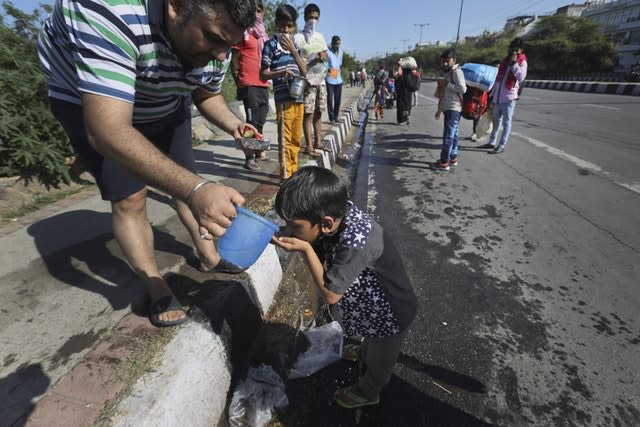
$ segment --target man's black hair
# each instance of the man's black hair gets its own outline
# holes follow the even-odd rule
[[[316,12],[320,15],[320,8],[314,3],[310,3],[305,7],[304,12],[304,17],[305,21],[306,21],[311,13]]]
[[[276,23],[286,22],[290,21],[296,23],[298,16],[296,9],[292,6],[287,4],[282,4],[275,10],[275,19]]]
[[[452,58],[455,59],[456,57],[456,53],[455,49],[451,48],[449,48],[442,52],[441,56],[440,54],[441,59],[448,59]]]
[[[276,211],[280,217],[287,221],[296,220],[309,220],[312,225],[319,224],[324,216],[329,216],[335,219],[344,217],[348,209],[349,194],[347,184],[329,169],[315,166],[306,166],[299,169],[289,180],[282,184],[276,196],[275,205]]]
[[[332,36],[331,40],[331,44],[334,45],[336,41],[341,41],[341,40],[340,36],[336,35]]]
[[[252,26],[255,23],[257,6],[256,0],[187,0],[185,3],[184,17],[188,19],[198,15],[209,13],[213,7],[222,4],[225,9],[229,14],[233,23],[245,29]]]

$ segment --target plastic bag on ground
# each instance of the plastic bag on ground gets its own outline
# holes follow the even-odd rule
[[[343,332],[340,325],[337,321],[333,321],[321,326],[302,331],[306,335],[309,340],[310,344],[309,348],[299,356],[295,364],[289,372],[289,379],[302,378],[313,374],[323,368],[341,359],[343,336]]]
[[[248,372],[247,379],[238,385],[235,390],[229,407],[228,414],[229,425],[233,427],[262,427],[268,424],[272,417],[274,408],[282,408],[288,406],[288,399],[285,392],[285,386],[280,376],[269,366],[263,364],[258,367],[251,367]]]
[[[479,140],[492,133],[493,127],[493,119],[492,108],[493,107],[489,106],[486,111],[479,119],[476,128],[476,133]]]

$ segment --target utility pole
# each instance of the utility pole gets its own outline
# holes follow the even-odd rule
[[[419,35],[419,41],[418,45],[421,45],[422,43],[422,35],[423,27],[426,26],[431,25],[428,23],[423,23],[419,24],[415,24],[413,25],[420,28]]]
[[[458,25],[457,32],[456,40],[455,45],[455,47],[456,49],[459,41],[460,31],[461,18],[462,16],[463,6],[464,0],[461,0]]]
[[[406,52],[406,45],[407,41],[411,40],[409,39],[401,39],[400,41],[404,42],[403,43],[403,53]]]

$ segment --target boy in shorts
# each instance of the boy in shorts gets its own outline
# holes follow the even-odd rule
[[[360,346],[345,346],[342,358],[362,362],[368,367],[356,384],[337,390],[335,396],[337,403],[346,409],[378,404],[383,386],[389,381],[402,344],[416,313],[417,301],[411,281],[406,272],[399,254],[390,237],[375,221],[349,201],[347,185],[331,171],[320,167],[308,166],[301,169],[282,185],[276,196],[275,206],[277,213],[287,222],[282,232],[273,237],[273,243],[287,251],[299,251],[305,259],[315,283],[326,302],[337,308],[346,335],[365,338]]]

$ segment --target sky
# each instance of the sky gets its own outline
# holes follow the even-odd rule
[[[321,13],[318,29],[329,42],[333,35],[340,35],[343,49],[363,61],[375,56],[383,56],[387,53],[404,52],[420,41],[420,27],[416,24],[423,24],[421,39],[422,43],[441,41],[455,41],[461,8],[460,38],[481,34],[484,30],[497,31],[502,30],[507,18],[522,15],[539,15],[553,13],[559,7],[573,3],[580,4],[584,2],[577,0],[470,0],[307,0],[315,2],[319,6]],[[41,2],[51,4],[53,0],[13,0],[14,5],[28,12],[32,11]],[[298,21],[298,29],[302,29],[304,25],[302,15]],[[292,4],[302,4],[302,0],[292,0]]]

